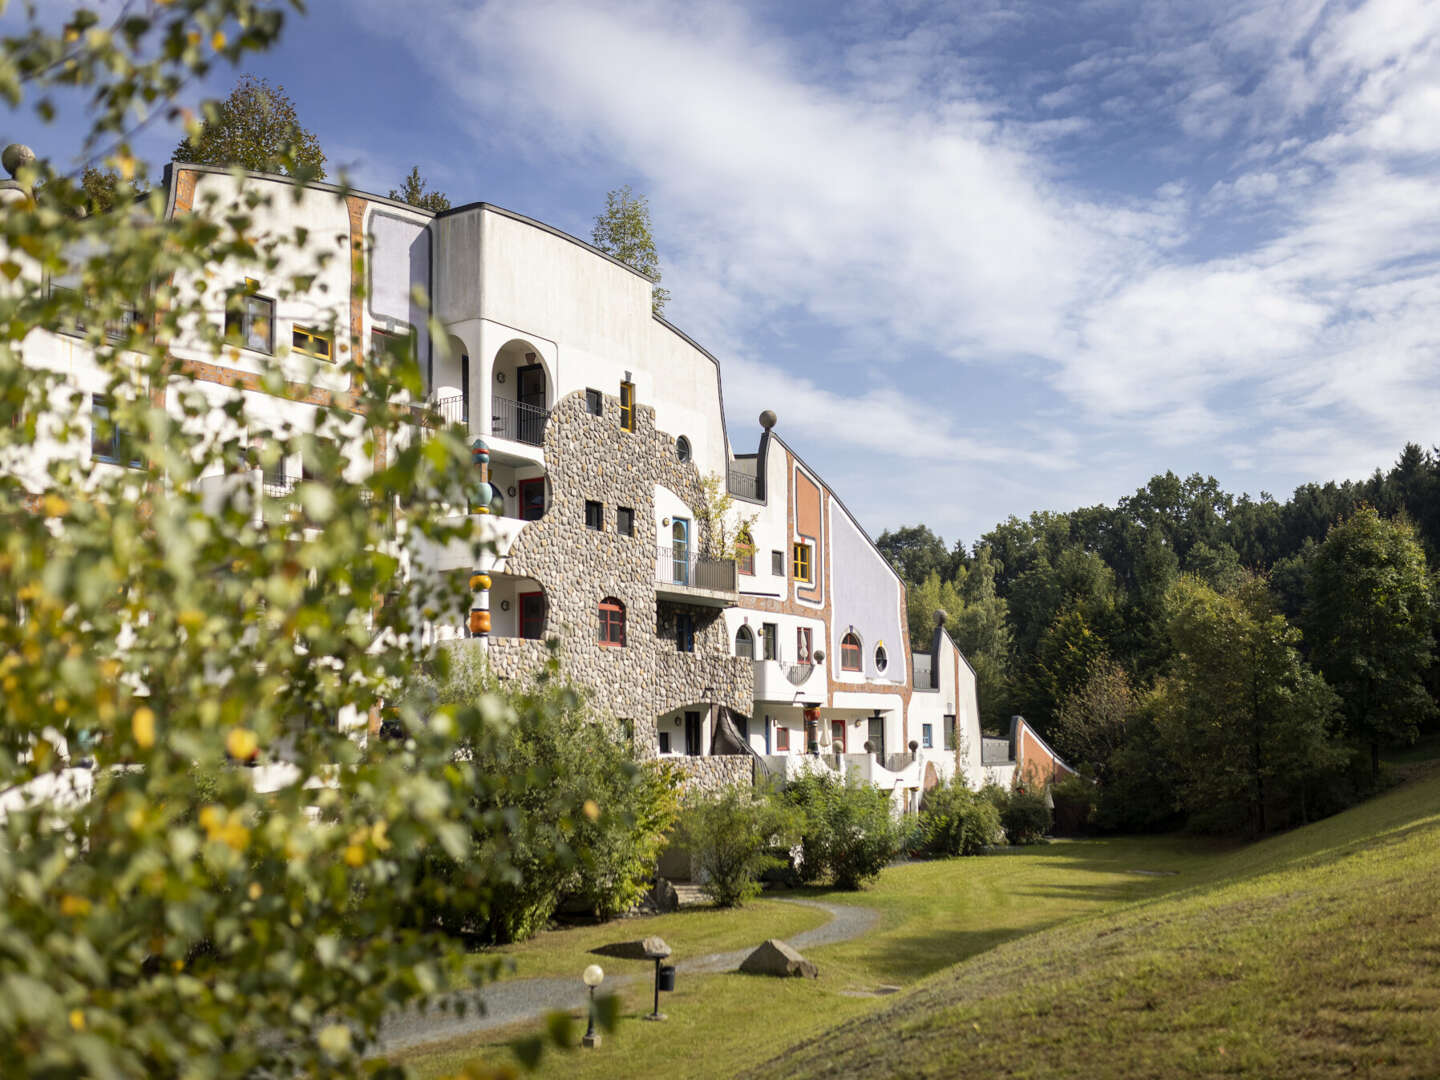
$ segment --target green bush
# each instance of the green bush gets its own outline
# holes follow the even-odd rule
[[[1010,795],[1006,807],[1001,813],[1001,823],[1011,844],[1029,844],[1041,842],[1050,827],[1051,816],[1043,794],[1017,787]]]
[[[456,702],[486,702],[505,713],[505,735],[484,746],[462,743],[458,749],[487,773],[503,779],[476,802],[486,820],[503,823],[503,828],[477,832],[465,858],[435,855],[427,870],[441,882],[462,884],[497,865],[506,868],[500,885],[483,909],[458,909],[443,903],[425,914],[445,927],[494,943],[518,942],[543,929],[560,903],[573,899],[600,918],[609,918],[633,908],[648,888],[660,850],[679,815],[678,779],[666,765],[632,762],[619,732],[596,715],[564,680],[554,659],[531,687],[503,694],[473,650],[458,650],[435,671],[416,678],[409,695],[431,711]]]
[[[892,817],[889,794],[866,784],[850,784],[820,773],[800,778],[788,784],[783,794],[784,801],[800,813],[802,859],[798,875],[806,883],[829,878],[837,888],[853,890],[875,877],[901,851],[902,837],[900,826]]]
[[[932,856],[977,855],[985,847],[999,843],[1001,839],[1001,822],[1000,813],[989,798],[971,790],[961,776],[940,784],[925,794],[919,817],[923,851]]]
[[[788,866],[788,862],[774,853],[794,842],[793,813],[777,801],[739,788],[728,788],[722,792],[695,798],[685,806],[681,820],[681,834],[702,875],[701,890],[721,907],[737,906],[761,893],[760,876],[767,870]]]
[[[1054,802],[1054,821],[1057,834],[1072,835],[1086,831],[1094,817],[1098,800],[1097,788],[1094,781],[1079,775],[1067,775],[1065,778],[1051,785],[1049,790]]]

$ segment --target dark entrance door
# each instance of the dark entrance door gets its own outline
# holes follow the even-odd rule
[[[883,717],[873,716],[869,719],[868,738],[879,761],[883,764],[886,756]]]
[[[519,516],[526,521],[538,520],[545,514],[545,479],[537,477],[518,481]]]
[[[546,398],[546,381],[543,367],[538,364],[520,366],[516,372],[518,411],[519,440],[533,445],[543,445]]]
[[[685,751],[688,756],[700,756],[702,752],[701,741],[702,737],[701,718],[701,713],[697,711],[686,711],[684,715],[685,743]]]
[[[519,620],[520,638],[536,640],[541,638],[544,630],[545,606],[543,592],[519,594]]]

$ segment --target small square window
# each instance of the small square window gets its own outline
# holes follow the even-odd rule
[[[793,575],[796,580],[807,583],[812,581],[811,546],[807,543],[800,542],[793,545]]]
[[[603,400],[601,392],[594,389],[586,389],[585,393],[586,397],[586,409],[587,413],[597,416],[603,415]]]
[[[618,507],[616,513],[616,526],[618,535],[634,536],[634,512],[632,508],[624,507]]]
[[[933,725],[929,723],[922,724],[922,748],[933,748]]]
[[[597,501],[585,500],[585,523],[587,528],[598,530],[603,530],[604,524],[603,504]]]
[[[783,577],[785,576],[785,557],[783,552],[778,550],[772,550],[772,575]]]

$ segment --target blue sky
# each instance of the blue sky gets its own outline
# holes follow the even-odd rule
[[[1404,442],[1440,443],[1440,5],[1428,0],[935,2],[657,3],[592,0],[316,0],[275,51],[246,68],[283,84],[331,157],[362,189],[386,191],[414,164],[456,203],[486,199],[585,237],[606,190],[627,182],[650,197],[673,320],[722,359],[731,436],[738,451],[754,449],[760,409],[775,408],[782,432],[826,477],[872,532],[920,521],[966,544],[1007,515],[1114,501],[1163,470],[1214,474],[1228,490],[1285,494],[1304,480],[1361,477],[1393,460]],[[73,122],[40,131],[29,118],[11,117],[12,134],[59,158],[78,145]],[[159,129],[139,146],[153,161],[165,159],[177,135]],[[207,90],[223,96],[238,72],[224,71]]]

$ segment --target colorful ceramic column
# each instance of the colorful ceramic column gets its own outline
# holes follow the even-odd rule
[[[492,583],[489,574],[478,568],[469,580],[472,599],[468,623],[471,636],[478,640],[482,649],[487,649],[491,622],[489,606],[489,592]],[[489,515],[493,494],[488,475],[489,450],[483,440],[477,438],[472,445],[472,462],[478,470],[479,481],[474,494],[474,500],[477,505],[474,512],[483,515]]]

